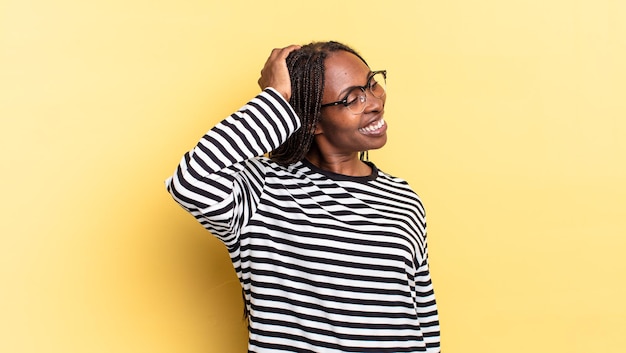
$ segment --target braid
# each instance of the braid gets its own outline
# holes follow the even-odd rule
[[[357,56],[364,62],[363,58],[352,49],[341,43],[331,41],[329,42],[314,42],[303,46],[299,49],[290,53],[286,60],[291,80],[292,95],[289,102],[301,121],[301,128],[290,136],[286,141],[269,154],[272,160],[282,165],[288,165],[303,159],[313,143],[314,131],[319,119],[320,115],[324,86],[325,68],[324,64],[328,53],[341,50],[349,52]]]

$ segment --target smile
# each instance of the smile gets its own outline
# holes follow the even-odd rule
[[[385,126],[385,122],[384,118],[381,118],[381,119],[374,122],[365,127],[359,128],[360,133],[371,134],[375,134],[380,132],[383,128]]]

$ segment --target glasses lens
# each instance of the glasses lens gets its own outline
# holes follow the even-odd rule
[[[365,106],[366,99],[366,95],[365,91],[361,88],[355,88],[351,90],[346,98],[347,100],[347,106],[349,110],[353,113],[358,114],[364,110]]]
[[[347,101],[346,105],[351,112],[355,114],[361,114],[365,109],[367,100],[366,89],[364,88],[355,87],[355,88],[351,90],[346,98]],[[385,95],[386,89],[386,79],[382,71],[372,76],[368,82],[368,89],[373,96],[377,98],[381,98]]]
[[[377,73],[371,78],[369,87],[372,94],[374,96],[378,98],[382,98],[385,94],[386,90],[386,81],[385,76],[382,72],[378,72],[380,73]]]

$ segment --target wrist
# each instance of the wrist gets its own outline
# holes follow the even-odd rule
[[[289,102],[290,98],[290,94],[289,94],[284,91],[274,87],[269,86],[265,88],[265,90],[270,89],[285,99],[285,101]]]

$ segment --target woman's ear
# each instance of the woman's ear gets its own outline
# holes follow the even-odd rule
[[[323,129],[321,125],[322,124],[317,123],[316,125],[311,128],[313,129],[311,129],[314,136],[316,135],[323,134]]]
[[[323,129],[322,126],[321,121],[323,118],[321,112],[320,112],[317,120],[310,130],[313,135],[318,135],[323,133]]]

